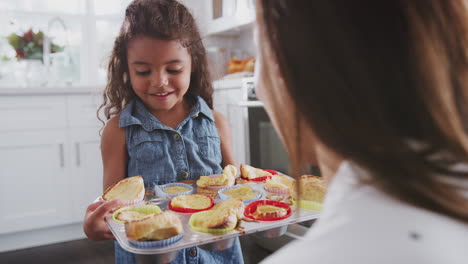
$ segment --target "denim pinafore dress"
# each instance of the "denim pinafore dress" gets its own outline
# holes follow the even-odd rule
[[[187,180],[196,180],[202,175],[218,174],[222,172],[222,159],[220,145],[220,139],[214,121],[212,111],[201,97],[196,97],[194,105],[189,115],[175,130],[163,124],[149,112],[139,98],[132,100],[122,111],[120,115],[119,126],[125,128],[128,157],[128,176],[142,175],[146,187],[149,188],[158,185]],[[210,251],[195,247],[180,250],[176,258],[172,263],[243,263],[243,257],[239,241],[237,238],[232,248],[221,251]],[[115,260],[117,264],[126,264],[137,263],[133,254],[125,250],[115,241]]]

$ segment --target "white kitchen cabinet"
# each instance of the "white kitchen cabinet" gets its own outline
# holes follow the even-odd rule
[[[223,116],[227,118],[228,117],[228,113],[227,106],[229,99],[229,90],[227,90],[215,89],[214,93],[213,94],[213,106],[216,111],[220,112]],[[229,123],[232,121],[228,119]]]
[[[70,128],[81,128],[85,127],[99,129],[103,126],[103,123],[98,120],[96,113],[98,108],[102,102],[102,97],[99,95],[68,95],[67,98],[67,118],[68,124]]]
[[[228,103],[228,113],[227,117],[230,121],[233,134],[233,150],[236,161],[240,164],[244,164],[249,163],[248,159],[247,148],[247,141],[248,129],[245,112],[247,109],[238,105],[238,100],[233,100]],[[233,98],[239,98],[240,90],[231,90],[230,93]]]
[[[206,18],[208,19],[206,23],[207,26],[206,33],[208,35],[222,34],[246,25],[253,23],[255,19],[255,13],[254,0],[209,0],[206,4]]]
[[[245,112],[246,108],[239,106],[239,103],[242,99],[242,91],[240,86],[235,86],[237,87],[219,88],[215,89],[213,101],[214,101],[214,109],[218,111],[226,117],[231,128],[232,142],[233,153],[235,159],[238,164],[244,163],[248,163],[248,158],[246,144],[247,146],[247,137],[248,129]]]
[[[86,207],[102,193],[102,165],[100,153],[100,139],[99,130],[103,125],[96,119],[96,111],[100,102],[99,98],[91,93],[69,94],[59,94],[50,95],[9,95],[0,97],[0,123],[6,124],[0,127],[0,208],[0,244],[5,245],[0,247],[0,251],[80,238],[84,237],[81,226]],[[7,246],[6,242],[15,237],[29,237],[28,241],[17,240],[14,246]],[[54,233],[53,238],[43,238],[44,233]],[[58,232],[65,229],[67,233]]]
[[[102,165],[100,151],[100,139],[97,128],[79,128],[70,130],[71,161],[69,161],[71,165],[71,186],[74,186],[70,191],[73,198],[73,210],[72,215],[73,221],[82,221],[87,206],[102,194]]]
[[[66,102],[63,97],[57,96],[53,97],[45,96],[36,96],[27,95],[23,96],[0,96],[0,131],[24,131],[40,129],[48,129],[65,128],[67,123],[66,118]]]
[[[70,184],[69,169],[66,163],[66,158],[69,152],[69,148],[66,144],[66,130],[62,129],[55,130],[5,132],[1,133],[0,148],[0,159],[1,163],[0,170],[1,179],[0,190],[0,234],[46,227],[68,223],[71,219],[69,188]]]
[[[71,177],[72,187],[71,191],[73,198],[73,206],[72,219],[77,222],[82,221],[87,206],[102,194],[102,167],[100,147],[100,130],[104,125],[96,118],[96,112],[101,102],[101,96],[79,95],[67,96],[67,106],[69,133],[69,145],[71,149],[71,153],[69,162],[71,169]]]

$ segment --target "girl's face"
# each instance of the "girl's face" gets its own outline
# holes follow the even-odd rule
[[[184,107],[183,98],[189,87],[192,67],[191,66],[191,57],[186,48],[182,47],[179,41],[175,40],[161,40],[142,36],[134,39],[129,42],[127,48],[128,67],[130,79],[133,89],[137,95],[143,102],[150,112],[154,113],[164,111],[174,110],[179,107]]]

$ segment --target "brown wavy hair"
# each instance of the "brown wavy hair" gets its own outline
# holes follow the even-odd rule
[[[100,111],[104,108],[104,116],[107,121],[113,116],[120,113],[131,100],[136,97],[131,85],[129,78],[127,59],[127,46],[130,40],[136,37],[143,36],[150,37],[162,40],[179,40],[183,47],[187,48],[192,60],[192,70],[190,84],[185,97],[193,99],[196,96],[201,96],[206,102],[210,108],[213,108],[212,103],[212,98],[213,90],[207,64],[206,53],[198,28],[194,19],[185,6],[175,0],[134,0],[126,9],[124,22],[121,27],[120,32],[114,43],[108,66],[107,84],[103,96],[103,102],[97,112],[99,119],[104,122],[99,116]]]
[[[257,0],[257,15],[261,39],[266,40],[262,45],[262,64],[265,68],[262,78],[265,88],[264,95],[271,102],[272,121],[279,123],[297,117],[292,126],[277,126],[295,166],[294,171],[301,172],[301,141],[294,129],[303,119],[319,142],[335,153],[370,172],[371,180],[361,179],[362,183],[372,184],[389,195],[410,204],[468,223],[468,199],[463,195],[467,190],[468,173],[455,168],[457,164],[468,164],[468,26],[467,7],[464,0],[399,0],[385,1],[365,0],[359,1],[333,0],[321,1],[299,0]],[[293,107],[285,114],[286,109],[279,107],[285,98],[290,98]]]

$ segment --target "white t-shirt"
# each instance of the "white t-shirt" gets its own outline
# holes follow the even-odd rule
[[[356,184],[360,170],[343,161],[329,187],[321,216],[307,233],[303,239],[290,243],[266,259],[262,263],[294,264],[301,263],[333,264],[338,263],[379,264],[383,263],[400,264],[404,263],[413,264],[468,264],[468,224],[463,223],[441,215],[403,203],[384,194],[372,186]]]

